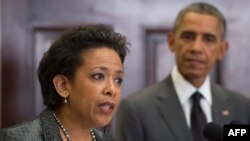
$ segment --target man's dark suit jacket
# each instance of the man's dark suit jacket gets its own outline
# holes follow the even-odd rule
[[[117,117],[117,123],[116,136],[117,141],[192,141],[192,136],[186,122],[185,116],[178,98],[170,75],[168,77],[159,83],[143,90],[126,98],[122,101],[118,110]],[[232,120],[236,120],[241,122],[245,124],[250,124],[250,100],[247,98],[241,95],[231,91],[229,91],[215,84],[211,84],[212,102],[212,121],[222,125],[225,124],[229,124]]]

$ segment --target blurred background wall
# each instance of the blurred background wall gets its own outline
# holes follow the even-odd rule
[[[65,29],[72,26],[82,24],[100,23],[112,25],[118,32],[126,35],[131,44],[130,53],[126,59],[125,64],[125,81],[123,84],[123,98],[151,84],[164,78],[170,71],[174,63],[173,54],[170,52],[166,43],[166,33],[171,29],[174,19],[181,8],[192,2],[198,1],[196,0],[69,0],[1,0],[1,25],[0,29],[1,33],[1,62],[0,60],[2,77],[0,82],[1,86],[0,113],[1,127],[6,127],[31,118],[39,113],[43,108],[39,85],[37,80],[36,73],[37,66],[44,51],[46,51],[53,40]],[[250,27],[249,29],[250,17],[246,14],[250,12],[250,1],[246,0],[204,0],[207,2],[215,5],[223,12],[226,17],[228,24],[228,32],[227,36],[230,46],[229,51],[225,59],[216,66],[212,74],[214,80],[228,88],[242,93],[250,97],[250,79],[247,78],[250,71],[250,65],[248,60],[250,51],[250,44],[249,40],[250,34]]]
[[[1,54],[2,45],[2,41],[1,43],[2,37],[2,28],[1,30],[2,26],[1,23],[2,25],[2,8],[1,3],[2,5],[2,0],[0,0],[0,129],[1,127],[1,114],[2,116],[1,112],[2,114],[1,109],[2,109],[1,106],[1,100],[2,102],[1,97],[1,92],[2,88],[1,90],[2,85],[1,80],[2,80],[1,78],[2,74],[1,71],[2,71],[1,67],[2,65],[1,64],[2,60],[1,62],[2,58],[1,60],[2,54],[1,56],[2,52]]]

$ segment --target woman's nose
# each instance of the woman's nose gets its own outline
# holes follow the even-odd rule
[[[115,95],[116,91],[115,88],[116,90],[115,85],[113,82],[108,82],[106,85],[105,89],[104,90],[104,95],[111,96],[112,96],[112,97],[116,95],[116,93]]]

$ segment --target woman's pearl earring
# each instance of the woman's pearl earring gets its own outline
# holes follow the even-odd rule
[[[68,103],[67,98],[66,96],[64,99],[64,103],[67,104]]]

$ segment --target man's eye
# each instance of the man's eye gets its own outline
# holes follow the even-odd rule
[[[104,75],[102,74],[97,74],[93,75],[93,78],[97,80],[99,80],[104,79]]]
[[[204,40],[207,42],[215,42],[216,40],[216,38],[214,36],[208,35],[204,37]]]
[[[181,38],[188,41],[192,40],[196,37],[191,33],[185,33],[181,35]]]

